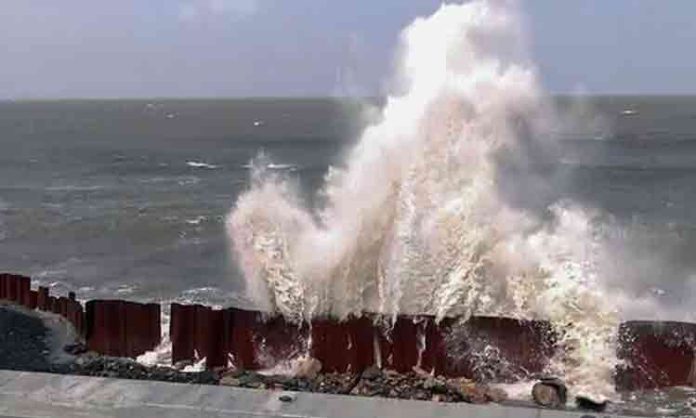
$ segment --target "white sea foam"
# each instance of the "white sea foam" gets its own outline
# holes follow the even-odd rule
[[[251,163],[243,165],[244,168],[250,169],[255,168],[255,169],[278,170],[296,171],[299,168],[295,165],[291,164],[284,164],[274,163],[267,161],[265,155],[262,157],[257,159],[253,164]],[[263,167],[258,166],[263,159]]]
[[[124,285],[119,285],[117,289],[116,288],[115,293],[121,296],[125,295],[129,295],[133,294],[136,290],[138,286],[132,285],[122,284]]]
[[[186,223],[190,225],[199,225],[203,222],[207,220],[208,219],[204,216],[197,216],[197,217],[190,219],[186,219],[185,222]]]
[[[219,167],[216,165],[206,163],[202,162],[192,161],[187,161],[188,162],[186,164],[190,167],[195,168],[216,169]]]
[[[444,5],[431,17],[418,19],[402,33],[403,47],[399,76],[404,88],[387,99],[379,122],[367,127],[342,168],[330,169],[323,191],[327,204],[315,212],[307,209],[289,181],[262,160],[252,166],[252,188],[239,198],[226,223],[234,252],[245,277],[249,295],[261,309],[278,312],[294,322],[323,313],[340,317],[370,311],[393,315],[400,313],[429,313],[441,317],[455,315],[489,314],[549,319],[559,332],[563,353],[552,362],[549,372],[564,378],[577,393],[596,398],[613,397],[612,373],[615,365],[615,332],[619,319],[600,289],[601,275],[595,257],[603,251],[602,242],[595,237],[591,213],[576,204],[549,198],[543,191],[554,189],[553,176],[534,174],[529,161],[544,157],[539,150],[555,123],[553,111],[538,84],[534,67],[525,59],[522,30],[512,2],[476,0],[462,5]],[[542,209],[533,211],[518,203],[521,197]]]
[[[188,186],[197,184],[200,182],[200,178],[194,176],[191,176],[187,177],[182,177],[177,179],[177,183],[181,186]]]
[[[93,191],[97,191],[105,189],[106,187],[102,185],[58,185],[56,186],[51,186],[44,189],[47,191],[62,191],[71,192],[88,191],[86,192]]]

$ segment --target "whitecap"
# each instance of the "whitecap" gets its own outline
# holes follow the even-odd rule
[[[290,164],[278,164],[270,163],[272,164],[268,164],[267,168],[275,170],[290,170],[292,171],[297,169],[298,168],[294,165]]]
[[[200,178],[193,176],[191,177],[185,177],[178,180],[177,179],[177,183],[181,186],[185,186],[197,184],[200,182]]]
[[[47,191],[64,191],[68,192],[75,191],[97,191],[106,188],[102,185],[60,185],[58,186],[50,186],[44,189]]]
[[[121,295],[127,295],[132,294],[136,290],[136,286],[130,285],[121,285],[116,289],[115,293]]]
[[[297,171],[299,168],[299,166],[291,164],[283,164],[269,163],[264,166],[266,169],[273,170],[278,170]],[[250,169],[256,167],[250,163],[247,163],[242,166],[243,168]]]
[[[190,225],[199,225],[200,223],[208,219],[204,216],[197,216],[196,218],[188,219],[185,220],[186,223]]]
[[[187,161],[186,163],[189,167],[196,168],[217,169],[218,167],[219,166],[207,163],[194,161]]]

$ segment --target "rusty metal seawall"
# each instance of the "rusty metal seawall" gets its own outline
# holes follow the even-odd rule
[[[83,337],[89,349],[101,354],[124,357],[135,357],[155,348],[161,342],[161,317],[159,304],[145,304],[116,300],[91,300],[86,303],[86,310],[77,299],[74,293],[70,292],[67,296],[54,297],[47,287],[39,287],[35,290],[31,290],[31,279],[23,275],[0,273],[0,300],[6,300],[30,309],[35,309],[60,315],[70,322],[78,333]]]
[[[217,309],[201,305],[188,305],[172,303],[169,333],[172,346],[172,362],[205,360],[209,369],[233,367],[252,370],[272,367],[305,352],[322,362],[322,372],[359,372],[372,365],[405,373],[417,369],[451,377],[464,376],[486,382],[508,382],[542,373],[548,362],[557,352],[557,333],[548,322],[495,317],[474,317],[465,322],[449,317],[437,323],[433,317],[400,315],[392,322],[378,315],[369,314],[340,321],[329,318],[317,318],[310,323],[292,324],[281,317],[237,308]],[[83,307],[72,292],[66,297],[53,297],[45,286],[32,291],[30,277],[13,274],[0,274],[0,298],[33,309],[55,313],[66,318],[84,338],[89,349],[102,354],[132,358],[158,347],[162,338],[160,305],[138,303],[120,300],[91,300]],[[678,386],[696,386],[696,323],[629,321],[620,325],[617,354],[621,362],[616,372],[616,385],[618,390],[629,390]]]

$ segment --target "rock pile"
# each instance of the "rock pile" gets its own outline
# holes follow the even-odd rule
[[[218,384],[218,377],[211,371],[197,372],[184,372],[168,367],[148,367],[129,359],[103,356],[89,352],[79,356],[71,363],[60,365],[55,365],[51,371],[60,373],[99,377],[123,378],[128,379],[161,381],[183,383]]]
[[[432,400],[440,402],[465,402],[474,403],[503,402],[507,395],[501,390],[464,379],[447,379],[418,372],[400,373],[372,368],[368,368],[362,374],[344,373],[332,373],[318,374],[315,378],[267,375],[246,371],[230,371],[222,375],[219,381],[221,385],[249,388],[297,391],[307,391],[323,393],[373,397],[375,396],[391,398],[419,400]]]

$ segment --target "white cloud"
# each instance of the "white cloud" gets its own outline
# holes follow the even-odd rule
[[[211,16],[221,16],[235,18],[244,18],[255,14],[259,9],[258,0],[192,0],[180,4],[178,14],[180,20],[185,21],[189,21]]]

